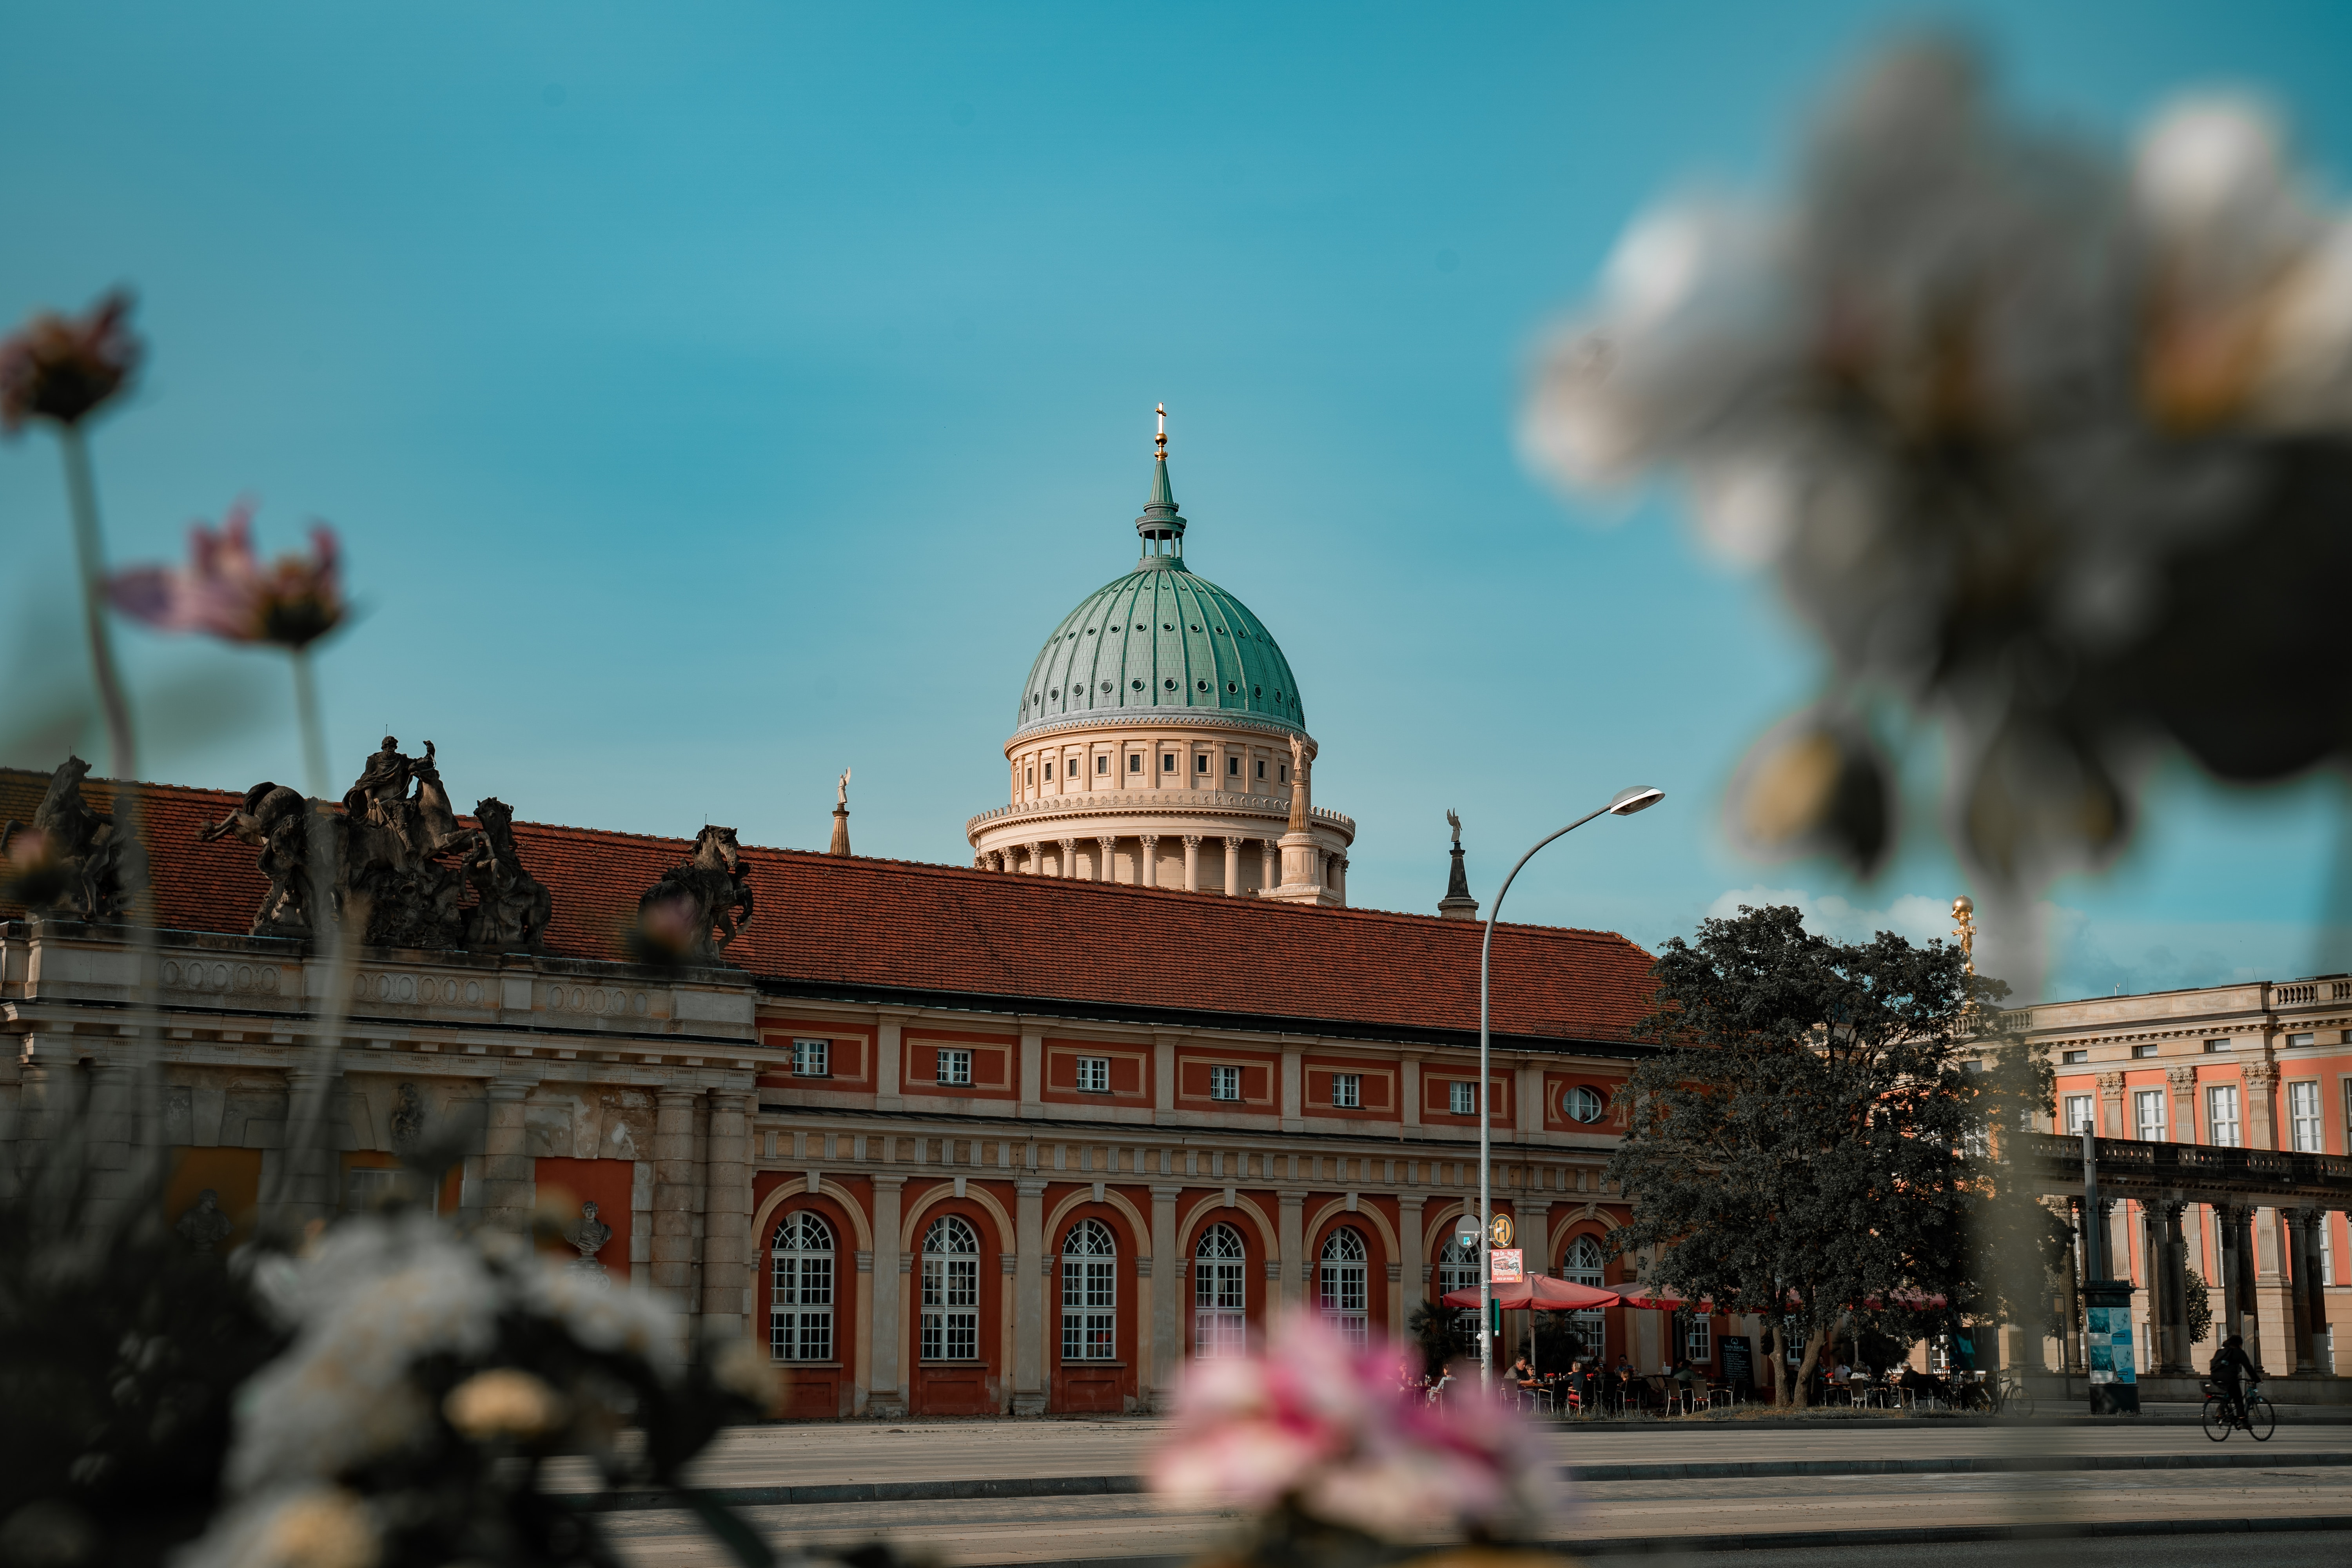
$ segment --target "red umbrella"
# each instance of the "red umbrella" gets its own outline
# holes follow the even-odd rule
[[[1529,1275],[1520,1282],[1491,1285],[1491,1299],[1507,1310],[1591,1310],[1617,1305],[1623,1300],[1618,1293],[1542,1275]],[[1446,1293],[1441,1299],[1444,1305],[1459,1309],[1477,1309],[1481,1297],[1475,1286]]]
[[[1639,1291],[1622,1296],[1623,1305],[1641,1310],[1679,1311],[1691,1308],[1692,1302],[1671,1291]],[[1701,1312],[1712,1314],[1714,1310],[1711,1300],[1703,1299],[1696,1306]]]

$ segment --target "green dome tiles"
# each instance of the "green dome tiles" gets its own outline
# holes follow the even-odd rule
[[[1177,711],[1254,718],[1304,731],[1303,707],[1287,661],[1262,622],[1232,595],[1165,557],[1099,588],[1056,626],[1034,661],[1017,711],[1017,730],[1087,718],[1143,720]]]

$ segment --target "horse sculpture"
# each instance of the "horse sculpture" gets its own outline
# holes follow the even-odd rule
[[[698,835],[691,860],[669,870],[640,898],[637,947],[646,956],[683,962],[724,963],[723,950],[750,922],[753,910],[753,896],[735,829],[707,825]]]
[[[19,842],[25,825],[12,819],[0,828],[0,856],[18,868],[7,879],[11,895],[24,902],[31,912],[95,921],[115,921],[130,908],[147,876],[144,853],[119,831],[114,816],[90,808],[79,791],[91,764],[72,754],[54,772],[30,827],[34,839]]]
[[[479,900],[467,918],[466,945],[475,951],[501,952],[534,950],[540,945],[551,912],[551,894],[521,866],[511,826],[513,810],[494,796],[478,802],[474,813],[480,825],[459,868],[472,885]]]

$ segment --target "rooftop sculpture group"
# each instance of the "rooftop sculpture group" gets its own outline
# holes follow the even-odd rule
[[[254,935],[306,937],[319,927],[315,899],[323,888],[335,913],[364,921],[364,941],[371,945],[499,952],[536,950],[542,939],[551,909],[551,894],[521,866],[511,827],[512,809],[493,796],[476,803],[476,827],[461,824],[444,790],[430,740],[422,759],[408,757],[388,735],[342,800],[341,814],[286,786],[265,781],[247,792],[240,807],[199,834],[205,843],[228,836],[261,850],[259,868],[270,884],[249,928]]]
[[[0,879],[7,897],[26,904],[32,914],[101,922],[120,921],[148,880],[145,853],[119,829],[113,814],[98,812],[84,800],[79,787],[91,764],[71,754],[55,772],[29,827],[12,819],[0,828]]]

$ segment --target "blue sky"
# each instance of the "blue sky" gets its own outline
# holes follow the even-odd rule
[[[1668,805],[1548,850],[1511,896],[1519,919],[1616,928],[1651,944],[1752,893],[1802,898],[1826,929],[1937,931],[1959,878],[1922,812],[1878,882],[1738,858],[1717,826],[1720,786],[1748,741],[1814,687],[1818,661],[1765,584],[1709,563],[1664,500],[1621,515],[1565,505],[1526,475],[1508,439],[1518,379],[1535,330],[1581,295],[1615,235],[1648,198],[1693,178],[1769,182],[1823,84],[1914,16],[1874,5],[1225,6],[16,5],[0,14],[1,319],[131,283],[154,356],[137,397],[96,438],[114,558],[177,555],[184,523],[254,496],[266,547],[324,516],[343,532],[363,617],[321,660],[339,784],[382,732],[436,741],[453,795],[499,794],[529,818],[683,834],[715,819],[761,843],[823,847],[834,773],[850,763],[861,852],[964,864],[963,819],[1003,800],[1002,742],[1038,637],[1134,556],[1154,402],[1165,400],[1192,567],[1241,595],[1284,640],[1323,750],[1318,800],[1357,816],[1356,902],[1426,910],[1444,891],[1446,806],[1462,811],[1482,898],[1522,846],[1631,781],[1663,784]],[[2052,889],[2050,993],[2084,994],[2344,966],[2323,921],[2341,805],[2332,782],[2226,792],[2174,765],[2159,773],[2147,831],[2116,870]],[[2072,5],[1939,12],[1990,45],[2017,102],[2113,136],[2182,85],[2250,81],[2286,102],[2315,166],[2352,172],[2352,108],[2339,89],[2352,23],[2325,5]],[[55,450],[37,435],[0,447],[0,756],[46,767],[61,732],[42,717],[81,682]],[[300,773],[282,670],[267,659],[129,633],[152,774],[225,787]]]

